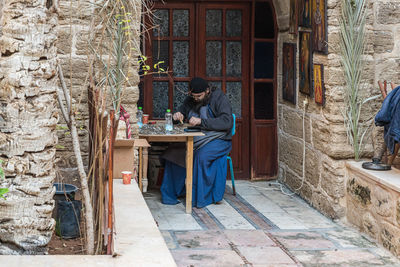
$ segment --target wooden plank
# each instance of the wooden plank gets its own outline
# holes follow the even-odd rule
[[[141,146],[139,149],[139,188],[141,192],[143,192],[142,189],[142,185],[143,169],[143,149]]]
[[[186,144],[187,144],[186,155],[186,213],[187,213],[191,214],[192,210],[192,196],[193,168],[193,136],[188,136]]]

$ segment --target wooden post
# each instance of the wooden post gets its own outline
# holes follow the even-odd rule
[[[111,256],[111,248],[112,236],[113,224],[112,220],[113,216],[112,217],[113,212],[112,208],[113,198],[113,148],[114,126],[114,110],[110,110],[110,125],[109,146],[109,164],[108,168],[109,172],[108,177],[108,221],[107,233],[108,237],[107,248],[107,254]]]
[[[148,179],[147,178],[148,158],[148,147],[151,147],[146,139],[135,139],[134,146],[139,148],[139,182],[139,188],[141,192],[147,192]]]
[[[139,147],[139,188],[142,193],[143,191],[143,147]]]
[[[192,211],[192,191],[193,171],[193,136],[189,136],[187,137],[186,162],[186,213],[191,213]]]
[[[143,167],[142,174],[143,174],[142,181],[142,192],[147,192],[148,182],[147,174],[148,168],[148,149],[147,147],[143,147],[143,153],[142,158],[143,162],[142,169]]]

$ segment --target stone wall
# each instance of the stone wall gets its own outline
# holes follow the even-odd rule
[[[54,163],[57,143],[56,126],[58,119],[55,94],[56,90],[56,50],[55,43],[57,39],[55,28],[57,24],[57,16],[51,3],[44,1],[2,0],[0,4],[0,133],[0,158],[3,162],[2,166],[5,172],[5,180],[0,180],[0,187],[10,188],[6,199],[0,199],[0,254],[38,254],[45,253],[47,244],[51,238],[55,223],[51,216],[54,204],[53,197],[54,193],[53,182],[55,178]]]
[[[344,216],[346,207],[345,194],[346,183],[344,161],[353,157],[352,147],[348,144],[342,116],[343,104],[343,75],[340,64],[339,45],[339,28],[340,0],[327,0],[328,35],[329,51],[328,55],[314,53],[313,59],[314,63],[324,63],[324,77],[326,92],[326,103],[323,107],[316,104],[313,97],[309,97],[297,91],[297,101],[295,106],[283,100],[281,94],[281,56],[278,57],[278,81],[279,167],[279,178],[311,204],[331,218],[340,218]],[[399,19],[400,7],[400,1],[369,1],[368,6],[367,37],[365,63],[365,71],[363,77],[364,88],[362,93],[369,96],[381,94],[376,82],[385,79],[400,85],[400,76],[398,70],[400,66],[400,23]],[[288,33],[288,23],[280,27],[278,54],[281,55],[281,49],[284,42],[298,43],[298,37]],[[382,99],[379,99],[366,105],[365,114],[370,115],[379,110]],[[373,151],[371,138],[367,138],[363,157],[370,159]],[[303,176],[303,150],[305,146],[305,170]],[[304,139],[303,136],[303,112],[304,116]],[[289,12],[288,9],[281,12]]]
[[[102,28],[100,28],[98,22],[99,16],[97,8],[105,1],[77,0],[60,0],[59,23],[57,27],[59,38],[57,45],[58,55],[59,61],[64,71],[65,78],[68,88],[71,88],[72,94],[74,101],[74,106],[79,112],[77,116],[81,148],[85,165],[87,165],[89,135],[88,134],[88,116],[87,95],[89,64],[92,60],[94,54],[89,45],[89,38],[94,38],[91,44],[97,44],[102,41],[104,50],[102,51],[103,55],[109,52],[106,45],[107,37],[101,35]],[[57,180],[67,183],[71,183],[79,186],[78,174],[75,161],[75,157],[71,148],[71,139],[68,130],[62,129],[66,127],[64,120],[60,120],[58,134],[59,140],[59,144],[57,148],[58,168]],[[136,107],[136,103],[139,97],[139,91],[137,86],[139,79],[137,73],[133,73],[130,82],[132,86],[125,88],[122,99],[122,103],[125,109],[130,113],[132,122],[135,122]],[[140,43],[138,29],[140,29],[140,13],[133,13],[131,17],[136,18],[134,34],[135,42]],[[140,1],[136,0],[137,10],[140,10]],[[108,99],[107,106],[111,109],[110,99],[108,94]],[[96,65],[96,70],[99,71],[100,65]],[[133,128],[133,133],[137,132],[137,128]]]
[[[346,164],[347,168],[346,176],[347,178],[347,198],[346,196],[347,209],[346,216],[349,222],[357,226],[362,231],[366,233],[372,237],[393,253],[400,256],[400,242],[399,238],[400,232],[400,189],[396,181],[400,175],[400,171],[395,169],[391,171],[383,172],[377,172],[367,171],[361,168],[360,163],[351,162]]]

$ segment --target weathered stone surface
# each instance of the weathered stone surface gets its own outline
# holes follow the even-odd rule
[[[329,217],[333,219],[336,219],[341,217],[344,216],[345,212],[345,208],[335,203],[335,201],[329,197],[329,196],[321,192],[317,192],[315,190],[312,196],[312,205],[314,206],[324,214]]]
[[[380,24],[388,25],[392,24],[396,24],[400,23],[400,3],[398,2],[392,1],[390,2],[378,2],[377,5],[377,23]]]
[[[386,80],[394,82],[397,84],[400,84],[400,73],[396,70],[400,68],[400,59],[398,58],[386,58],[381,60],[377,60],[376,65],[376,76],[381,80]]]
[[[364,223],[363,218],[364,220],[363,216],[366,212],[366,211],[365,207],[361,205],[357,202],[348,194],[347,193],[346,200],[346,219],[351,223],[362,229],[363,223]]]
[[[303,148],[303,143],[294,138],[289,137],[282,135],[281,135],[279,139],[279,160],[283,162],[293,171],[298,175],[301,176],[302,174],[302,157],[301,157]]]
[[[375,187],[374,187],[371,196],[372,194],[372,203],[374,207],[375,212],[380,215],[384,217],[387,217],[392,216],[395,210],[395,206],[389,191],[377,186]]]
[[[303,129],[302,114],[299,113],[292,109],[285,108],[284,107],[282,111],[283,113],[282,122],[281,127],[282,125],[282,130],[289,135],[296,136],[294,137],[302,138],[303,136]]]
[[[381,240],[383,246],[392,252],[396,254],[399,254],[400,250],[400,242],[399,238],[400,234],[400,228],[395,226],[390,223],[383,221],[382,220],[380,236],[380,242]]]
[[[54,204],[52,198],[54,194],[53,182],[55,177],[54,163],[57,138],[55,130],[58,118],[55,102],[56,50],[55,44],[57,37],[55,30],[57,19],[55,12],[50,12],[44,1],[3,0],[0,21],[1,28],[0,37],[1,54],[0,59],[0,112],[1,124],[0,130],[6,137],[0,148],[0,156],[4,162],[4,168],[7,179],[0,181],[0,187],[5,187],[9,189],[6,200],[0,198],[0,254],[41,254],[46,252],[46,245],[50,240],[56,222],[50,216]]]
[[[343,124],[330,124],[325,121],[313,120],[313,141],[315,148],[326,153],[329,156],[336,159],[350,158],[353,154],[353,150],[351,146],[347,142],[347,137],[345,129]]]
[[[371,204],[371,190],[369,185],[356,178],[352,176],[350,176],[348,181],[347,184],[347,191],[352,198],[357,202],[363,206],[366,206]]]
[[[338,199],[344,197],[346,192],[345,187],[345,167],[343,161],[335,161],[329,158],[330,157],[326,157],[322,160],[321,181],[321,188],[330,196],[334,199]]]
[[[374,33],[373,46],[374,44],[374,51],[377,53],[389,53],[393,51],[394,45],[394,39],[393,32],[391,31],[387,31],[375,30]]]
[[[72,41],[73,35],[72,30],[70,26],[66,25],[67,26],[58,26],[57,29],[58,34],[57,51],[58,54],[62,54],[65,55],[71,53]]]
[[[399,226],[400,224],[400,199],[398,199],[396,203],[396,221]]]
[[[366,212],[362,217],[362,224],[361,226],[365,232],[375,239],[377,239],[378,238],[379,230],[378,222],[376,220],[371,214],[370,212]]]
[[[307,148],[306,151],[306,164],[305,169],[306,181],[310,183],[314,188],[318,188],[320,181],[320,169],[321,171],[320,162],[320,156],[319,152],[317,152],[311,149]]]

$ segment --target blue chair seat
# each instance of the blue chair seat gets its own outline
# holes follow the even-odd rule
[[[228,153],[227,158],[227,160],[229,164],[231,180],[232,184],[233,195],[236,195],[235,184],[234,177],[234,173],[232,159]],[[231,131],[232,135],[232,138],[235,135],[236,129],[235,130],[236,124],[236,118],[235,114],[232,114],[233,120],[233,126]]]

